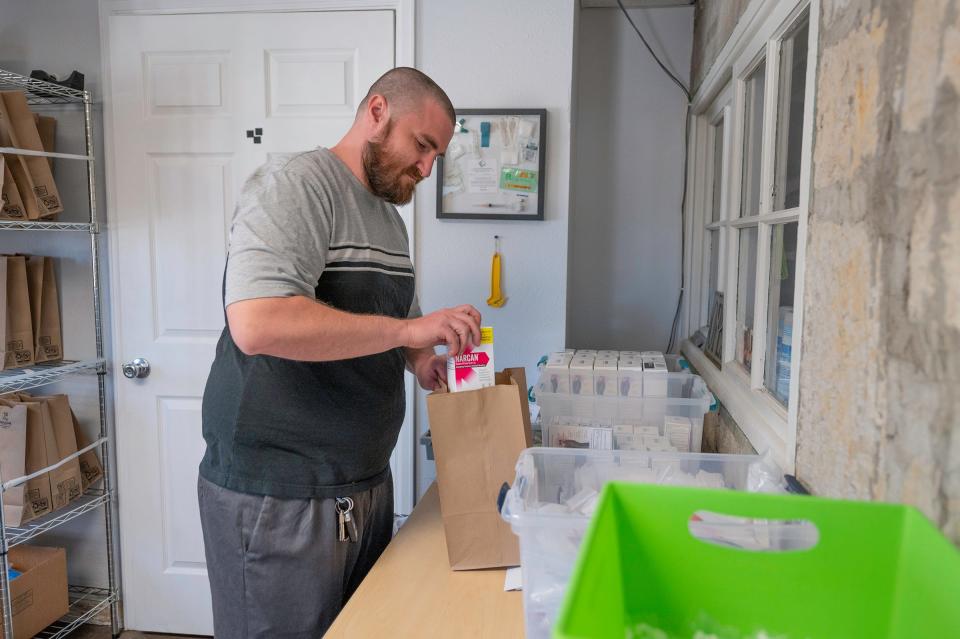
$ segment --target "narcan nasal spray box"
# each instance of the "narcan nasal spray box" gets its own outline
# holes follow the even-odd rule
[[[462,355],[451,357],[447,359],[447,382],[449,390],[453,392],[475,390],[495,385],[494,340],[492,327],[481,327],[481,343],[477,346],[468,345]]]
[[[541,372],[537,388],[538,393],[568,394],[570,389],[569,366],[574,354],[565,352],[558,352],[550,355],[546,365]]]
[[[616,397],[618,394],[618,361],[614,359],[600,360],[595,361],[594,370],[594,378],[595,394],[598,396],[609,396]]]
[[[570,392],[575,395],[589,395],[591,396],[595,394],[594,383],[594,370],[595,360],[591,358],[578,358],[573,359],[569,367],[570,380]]]

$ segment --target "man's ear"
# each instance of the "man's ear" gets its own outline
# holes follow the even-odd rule
[[[385,97],[379,94],[375,94],[369,98],[367,106],[367,111],[370,116],[373,125],[378,128],[386,124],[389,119],[389,107]]]

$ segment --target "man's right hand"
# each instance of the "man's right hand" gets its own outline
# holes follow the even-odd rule
[[[404,346],[415,349],[422,348],[430,348],[440,345],[446,345],[449,356],[461,355],[467,347],[479,345],[481,337],[480,327],[481,313],[472,305],[462,305],[453,308],[443,309],[416,319],[405,320],[406,336]]]

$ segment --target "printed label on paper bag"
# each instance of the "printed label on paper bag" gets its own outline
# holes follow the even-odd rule
[[[468,346],[462,355],[452,357],[447,360],[447,381],[449,390],[453,392],[479,389],[495,385],[493,343],[493,327],[481,327],[481,344],[475,347]]]

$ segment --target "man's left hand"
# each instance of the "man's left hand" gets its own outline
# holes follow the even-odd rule
[[[431,355],[419,358],[415,363],[412,371],[416,376],[420,385],[424,390],[431,391],[437,390],[440,386],[440,382],[446,383],[447,359],[441,355]]]

